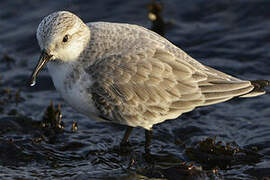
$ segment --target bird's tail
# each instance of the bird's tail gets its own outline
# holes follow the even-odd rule
[[[239,96],[240,97],[245,97],[243,98],[249,97],[253,97],[265,94],[266,92],[264,88],[267,86],[270,86],[270,81],[266,80],[253,80],[251,81],[250,81],[252,86],[254,87],[253,90],[246,94]]]

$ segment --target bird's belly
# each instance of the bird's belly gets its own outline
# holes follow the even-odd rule
[[[53,80],[54,85],[56,89],[61,95],[66,102],[72,107],[79,112],[89,117],[93,117],[93,118],[99,115],[99,112],[94,103],[92,99],[92,95],[90,91],[88,90],[91,88],[92,82],[91,77],[83,72],[77,72],[82,74],[77,75],[77,79],[72,78],[70,75],[73,69],[68,66],[63,65],[57,66],[49,64],[48,66],[49,72]]]
[[[95,117],[99,114],[97,109],[92,99],[92,94],[85,89],[84,86],[83,86],[78,83],[77,83],[72,86],[68,88],[63,92],[60,92],[65,101],[70,105],[76,110],[81,113],[88,116],[89,117]]]

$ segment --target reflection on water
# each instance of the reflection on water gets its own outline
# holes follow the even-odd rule
[[[37,60],[39,51],[35,36],[36,27],[45,15],[57,10],[69,10],[79,15],[85,21],[98,21],[127,22],[141,25],[151,28],[152,22],[148,19],[149,11],[163,20],[158,21],[165,27],[165,36],[175,44],[203,63],[228,73],[244,79],[270,79],[269,68],[269,52],[270,4],[267,0],[255,1],[226,0],[214,1],[207,0],[179,1],[175,0],[162,2],[162,13],[159,6],[154,7],[155,11],[149,7],[150,1],[126,1],[116,0],[96,1],[90,2],[85,0],[49,1],[6,0],[0,2],[0,112],[0,178],[11,179],[21,178],[28,179],[40,178],[57,179],[69,178],[76,179],[144,179],[151,178],[175,179],[179,178],[200,179],[249,179],[270,177],[269,145],[270,133],[270,110],[269,105],[270,99],[268,95],[249,99],[235,99],[229,102],[197,109],[178,118],[155,126],[153,134],[153,142],[151,146],[152,156],[144,157],[144,130],[139,128],[134,131],[130,138],[131,145],[129,151],[125,153],[119,150],[118,145],[123,134],[125,127],[93,121],[77,113],[64,103],[54,88],[47,71],[41,73],[36,87],[31,88],[26,86],[33,68]],[[55,116],[50,116],[54,121],[44,121],[44,114],[46,110]],[[218,163],[213,166],[209,161],[204,162],[202,156],[215,160],[220,158]],[[55,106],[50,106],[51,99],[55,104],[61,104],[62,117],[59,109]],[[219,166],[220,161],[229,161],[230,167]],[[229,146],[225,145],[232,142],[236,143]],[[217,156],[212,156],[210,152],[214,152]],[[172,22],[169,29],[167,23]],[[226,157],[223,153],[228,153]]]

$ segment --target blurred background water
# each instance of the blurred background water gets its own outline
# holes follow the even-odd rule
[[[95,21],[123,22],[141,25],[150,29],[152,23],[148,18],[147,0],[107,0],[97,1],[77,0],[49,1],[33,0],[1,0],[0,5],[0,154],[0,179],[149,179],[153,178],[176,179],[180,177],[192,179],[263,179],[270,178],[270,99],[269,94],[255,98],[245,99],[235,99],[228,102],[197,109],[174,120],[167,121],[154,127],[151,150],[156,159],[155,163],[146,162],[143,156],[144,146],[144,129],[137,128],[130,137],[132,152],[122,155],[116,149],[124,132],[125,127],[93,121],[75,112],[71,107],[67,106],[54,88],[51,80],[46,70],[41,73],[36,86],[31,88],[26,85],[39,56],[39,49],[35,36],[36,29],[43,17],[57,10],[68,10],[74,12],[86,22]],[[164,36],[196,59],[203,63],[243,79],[270,79],[270,42],[270,1],[266,0],[181,0],[163,1],[163,18],[169,24]],[[202,140],[214,136],[222,142],[234,142],[241,148],[254,148],[263,157],[251,163],[235,163],[232,167],[226,168],[217,167],[217,173],[213,173],[213,169],[207,169],[203,165],[187,156],[186,147],[194,147]],[[64,130],[59,133],[44,132],[37,123],[43,119],[45,110],[52,100],[54,104],[61,104],[64,124]],[[183,162],[195,162],[197,167],[203,168],[197,176],[185,176],[181,170],[174,168]],[[78,130],[74,132],[70,129],[75,120],[78,125]]]

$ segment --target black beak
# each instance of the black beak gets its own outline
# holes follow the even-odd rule
[[[43,50],[41,53],[38,64],[36,66],[31,76],[31,79],[29,84],[31,85],[29,86],[34,86],[36,82],[36,78],[38,74],[43,68],[46,64],[52,57],[52,55],[50,55],[45,51]]]

